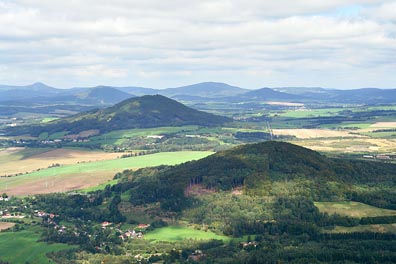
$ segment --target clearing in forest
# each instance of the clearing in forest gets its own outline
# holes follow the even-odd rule
[[[329,214],[337,214],[343,216],[353,217],[357,218],[368,217],[387,216],[391,216],[396,215],[396,211],[394,210],[384,209],[372,206],[363,203],[348,201],[343,202],[315,202],[315,206],[321,211],[319,212],[325,212]]]

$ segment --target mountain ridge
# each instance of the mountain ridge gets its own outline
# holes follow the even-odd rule
[[[66,89],[55,88],[42,83],[36,83],[24,86],[0,85],[0,101],[7,105],[7,101],[21,101],[33,103],[36,98],[41,98],[42,103],[46,97],[48,105],[53,101],[62,102],[62,97],[64,103],[87,103],[98,106],[111,104],[119,102],[127,97],[125,93],[134,96],[138,96],[160,94],[175,99],[182,100],[188,102],[203,102],[207,100],[217,100],[227,102],[260,100],[267,101],[275,100],[299,102],[324,102],[347,103],[370,104],[393,103],[396,101],[396,89],[392,88],[387,89],[375,88],[343,89],[312,87],[291,87],[248,89],[217,82],[203,82],[200,83],[172,88],[159,89],[129,86],[122,87],[110,86],[82,87]],[[97,100],[93,97],[81,102],[81,95],[98,88],[114,89],[115,98],[108,97]],[[121,96],[121,92],[125,94]]]

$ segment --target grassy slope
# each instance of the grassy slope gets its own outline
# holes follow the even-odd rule
[[[329,214],[338,214],[342,216],[357,217],[359,218],[364,217],[388,216],[396,215],[396,211],[393,210],[384,209],[357,202],[353,202],[348,201],[344,202],[316,202],[315,205],[321,212],[325,212]]]
[[[111,186],[117,184],[118,180],[116,178],[115,180],[111,180],[107,182],[100,184],[99,185],[87,188],[85,188],[79,191],[86,193],[91,192],[92,192],[105,189],[106,186],[109,185]]]
[[[9,262],[15,264],[28,262],[33,264],[34,263],[54,263],[46,257],[46,253],[71,248],[70,246],[63,244],[49,244],[42,242],[37,242],[40,236],[38,230],[25,230],[18,232],[10,232],[0,233],[0,260]]]
[[[350,227],[337,226],[333,229],[324,231],[324,232],[329,233],[343,233],[364,232],[369,232],[388,233],[392,233],[396,234],[396,224],[373,224],[371,225],[361,225]]]
[[[151,231],[145,235],[145,239],[149,240],[162,241],[171,241],[169,242],[179,241],[187,239],[204,240],[218,239],[219,240],[228,240],[228,237],[218,235],[210,231],[204,231],[182,226],[168,226],[170,227],[159,228]]]

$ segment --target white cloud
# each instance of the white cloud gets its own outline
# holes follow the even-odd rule
[[[393,62],[396,55],[395,5],[394,1],[365,0],[361,1],[350,0],[318,1],[306,0],[286,1],[196,0],[187,2],[179,0],[162,1],[158,0],[138,1],[117,0],[113,1],[95,0],[76,1],[32,0],[22,0],[8,1],[0,0],[0,54],[0,82],[5,83],[27,83],[39,80],[60,86],[96,85],[102,83],[118,85],[140,85],[160,87],[177,86],[182,83],[212,80],[230,82],[246,87],[271,86],[302,85],[356,87],[377,82],[376,86],[395,86],[396,77],[389,73],[396,68]],[[348,10],[348,16],[340,16],[340,10]]]

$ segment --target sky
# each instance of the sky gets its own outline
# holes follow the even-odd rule
[[[363,0],[359,1],[349,0],[279,0],[275,1],[261,0],[138,0],[0,0],[0,84],[23,85],[38,82],[61,88],[103,85],[122,86],[137,86],[157,88],[175,87],[206,81],[223,82],[245,88],[282,87],[322,87],[346,89],[367,87],[396,88],[396,1]]]

